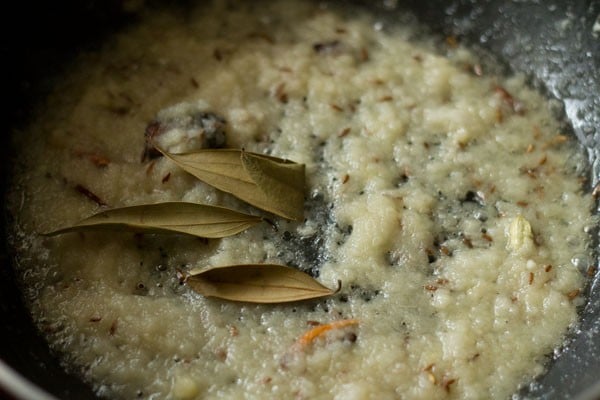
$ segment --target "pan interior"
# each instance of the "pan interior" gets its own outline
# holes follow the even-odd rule
[[[597,41],[593,35],[593,24],[598,10],[584,2],[569,4],[567,10],[561,3],[540,5],[533,2],[510,3],[490,2],[484,7],[473,7],[460,2],[451,4],[445,2],[438,7],[424,7],[415,2],[401,6],[410,8],[419,19],[442,35],[455,35],[463,40],[480,45],[498,56],[511,69],[524,72],[531,76],[532,82],[547,91],[548,95],[560,99],[565,105],[565,113],[577,137],[589,153],[591,168],[590,173],[592,185],[597,181],[597,138],[596,130],[599,125],[598,100],[592,93],[597,93],[600,89],[597,79],[598,61]],[[590,300],[581,310],[582,320],[579,330],[573,333],[572,341],[553,362],[549,372],[538,380],[536,384],[523,390],[523,396],[535,396],[543,394],[561,395],[577,393],[581,387],[586,387],[594,382],[595,377],[578,372],[584,370],[594,370],[594,366],[598,366],[598,327],[596,322],[599,316],[598,287],[594,282],[588,286]],[[3,311],[11,315],[18,305],[12,306],[19,295],[8,289],[0,291],[3,296],[10,296]],[[13,330],[6,343],[11,343],[15,337],[24,337],[21,333],[24,328],[18,327]],[[27,355],[21,354],[6,356],[25,366]],[[388,15],[397,11],[387,2],[379,11]],[[40,354],[44,354],[43,344],[38,341]],[[63,390],[55,387],[48,390],[56,390],[58,394]],[[45,380],[41,373],[36,379]],[[21,325],[28,327],[24,318]],[[48,365],[56,365],[52,360]],[[536,24],[529,19],[534,17]]]

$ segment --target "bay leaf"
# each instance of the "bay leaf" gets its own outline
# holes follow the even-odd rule
[[[144,233],[153,233],[176,232],[206,238],[220,238],[237,234],[262,221],[262,218],[238,212],[227,208],[186,202],[167,202],[163,203],[132,206],[103,211],[84,219],[76,224],[47,233],[45,235],[56,235],[68,232],[100,229],[109,230],[126,230]]]
[[[273,160],[273,159],[247,152],[241,152],[241,159],[244,168],[256,185],[270,201],[270,205],[275,209],[288,214],[283,216],[295,220],[303,220],[304,203],[305,167],[303,164],[291,163],[282,163],[282,160]]]
[[[280,303],[311,299],[327,296],[337,293],[340,287],[335,290],[327,288],[309,275],[294,268],[283,265],[273,264],[242,264],[238,265],[222,266],[192,271],[185,277],[186,284],[195,291],[207,297],[214,297],[227,300],[256,303]]]
[[[177,154],[170,153],[157,147],[157,149],[181,168],[206,183],[218,189],[231,194],[252,205],[280,216],[293,220],[303,220],[305,168],[304,164],[300,164],[279,158],[235,149],[207,149],[194,152]]]

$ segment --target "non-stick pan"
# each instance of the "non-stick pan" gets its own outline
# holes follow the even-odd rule
[[[375,2],[363,1],[361,6],[380,14],[390,24],[398,13],[410,12],[434,33],[455,36],[462,42],[481,47],[494,55],[507,69],[524,72],[539,89],[563,102],[565,114],[574,134],[588,152],[590,163],[590,189],[599,182],[600,173],[600,0],[513,0],[430,0],[386,0]],[[4,117],[1,121],[4,127],[0,147],[2,188],[5,189],[11,163],[10,132],[26,125],[31,112],[50,89],[53,82],[80,51],[91,50],[99,46],[108,34],[136,21],[139,8],[152,6],[141,1],[131,0],[34,2],[21,0],[4,3],[1,25],[2,59],[5,80],[2,92]],[[64,372],[33,325],[23,305],[11,266],[10,249],[4,248],[0,256],[0,396],[30,399],[57,398],[82,400],[95,398],[91,389],[77,378]],[[521,398],[568,399],[600,399],[600,279],[597,273],[587,289],[588,301],[581,309],[581,324],[571,335],[567,346],[551,357],[548,372],[518,393]],[[9,216],[5,216],[2,227],[10,223]]]

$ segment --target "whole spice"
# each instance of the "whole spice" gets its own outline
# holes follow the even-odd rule
[[[69,232],[87,230],[127,230],[135,232],[156,233],[173,232],[208,238],[219,238],[236,234],[262,221],[260,217],[241,213],[227,208],[182,202],[167,202],[165,203],[133,206],[113,209],[104,211],[87,218],[73,225],[50,232],[45,235],[55,235]]]
[[[305,166],[287,160],[255,153],[232,149],[208,150],[179,154],[172,154],[160,149],[159,150],[182,169],[208,184],[233,195],[250,204],[283,217],[294,220],[302,220],[304,209],[304,180]]]
[[[291,267],[275,264],[245,264],[239,265],[222,266],[192,271],[185,276],[185,283],[195,291],[205,296],[235,301],[257,303],[282,303],[317,298],[331,295],[337,293],[342,285],[340,283],[335,291],[324,286],[309,275]]]

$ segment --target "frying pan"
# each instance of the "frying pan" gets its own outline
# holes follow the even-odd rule
[[[491,52],[509,70],[522,72],[531,78],[531,83],[547,94],[562,101],[566,118],[572,128],[572,132],[588,153],[590,164],[590,188],[598,183],[600,173],[600,0],[549,1],[529,0],[500,1],[496,0],[406,0],[402,1],[384,0],[379,2],[358,2],[392,23],[397,15],[408,10],[434,33],[455,36],[461,41]],[[137,2],[131,0],[39,2],[22,1],[4,5],[3,21],[0,25],[4,73],[3,98],[11,100],[10,106],[3,106],[5,128],[0,147],[0,184],[4,191],[10,168],[10,132],[24,126],[32,110],[51,89],[53,80],[71,63],[79,51],[96,49],[107,35],[137,20],[135,8]],[[76,377],[65,373],[34,327],[22,302],[11,266],[10,249],[3,245],[0,256],[0,396],[33,399],[61,398],[83,400],[96,398],[90,388]],[[597,273],[586,290],[589,299],[580,311],[582,319],[579,327],[571,334],[567,345],[551,357],[548,371],[531,385],[520,390],[516,397],[552,399],[574,398],[582,400],[600,399],[600,277]],[[10,215],[4,215],[1,234],[5,235],[5,226],[10,223]],[[4,196],[0,194],[0,206],[4,209]],[[357,2],[346,0],[344,4]]]

